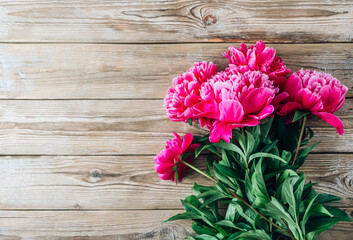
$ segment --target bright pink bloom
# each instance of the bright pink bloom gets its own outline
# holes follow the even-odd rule
[[[202,117],[203,112],[197,112],[194,107],[201,101],[199,92],[201,84],[209,79],[217,73],[217,67],[212,63],[202,62],[200,63],[195,63],[194,67],[191,68],[186,72],[180,75],[173,80],[173,86],[168,89],[166,96],[164,100],[164,105],[167,111],[169,118],[174,121],[182,121],[186,122],[189,118],[194,119]]]
[[[194,157],[194,153],[196,148],[200,146],[199,144],[191,144],[193,140],[193,136],[190,132],[184,136],[183,141],[178,134],[173,132],[175,138],[168,140],[166,146],[155,158],[155,169],[159,175],[160,178],[164,180],[168,180],[172,179],[175,183],[175,171],[172,170],[177,163],[178,177],[178,182],[180,182],[183,176],[184,172],[188,167],[185,164],[181,163],[180,164],[182,155],[189,153],[184,160],[189,163],[191,163]]]
[[[207,82],[202,85],[200,96],[205,101],[198,105],[199,111],[204,111],[209,116],[215,120],[212,125],[210,133],[210,142],[219,142],[221,138],[229,143],[232,133],[232,129],[237,127],[252,126],[258,125],[260,120],[272,114],[274,110],[272,102],[278,92],[278,88],[274,86],[272,81],[268,79],[268,76],[259,71],[253,71],[243,73],[245,74],[229,75],[224,72],[220,72]]]
[[[286,115],[297,110],[308,111],[325,121],[336,128],[338,134],[342,135],[344,132],[344,126],[340,119],[336,116],[333,113],[341,108],[345,101],[345,95],[348,89],[348,88],[340,83],[340,81],[330,75],[323,72],[318,72],[310,70],[304,70],[302,69],[297,73],[292,74],[286,82],[282,91],[289,93],[289,97],[281,107],[278,112],[281,115]]]
[[[249,71],[260,71],[268,75],[270,80],[274,80],[274,85],[281,87],[286,80],[286,76],[292,71],[287,69],[284,63],[280,57],[275,57],[276,53],[275,49],[268,47],[260,40],[256,44],[249,47],[249,48],[243,43],[241,43],[239,48],[233,47],[235,46],[230,46],[228,52],[223,53],[224,57],[229,58],[229,67],[225,71],[230,74],[243,73]]]

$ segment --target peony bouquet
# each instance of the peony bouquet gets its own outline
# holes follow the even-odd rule
[[[215,64],[205,62],[197,63],[184,73],[175,78],[165,97],[165,108],[170,119],[204,127],[210,132],[204,136],[193,136],[190,132],[182,138],[177,133],[168,141],[166,146],[155,158],[155,168],[162,180],[182,181],[184,172],[190,168],[209,179],[211,184],[207,186],[202,186],[195,183],[192,189],[194,194],[181,201],[185,211],[167,220],[193,219],[192,229],[196,232],[196,236],[189,236],[185,239],[206,240],[268,239],[311,240],[340,221],[352,220],[344,211],[326,204],[341,199],[337,196],[315,192],[314,183],[306,181],[304,173],[299,171],[300,166],[304,163],[309,153],[318,143],[308,145],[314,133],[306,124],[307,118],[319,118],[333,126],[339,135],[344,134],[344,124],[334,113],[344,105],[347,88],[330,74],[308,70],[293,72],[285,66],[281,58],[276,56],[276,51],[260,41],[249,47],[242,43],[239,48],[232,46],[222,55],[230,61],[228,67],[223,71],[218,72]],[[196,157],[205,163],[204,171],[197,168],[192,164]]]

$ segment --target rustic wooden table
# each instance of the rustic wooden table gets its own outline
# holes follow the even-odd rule
[[[93,239],[97,240],[118,239],[180,239],[192,233],[189,222],[182,221],[162,224],[163,220],[181,211],[180,199],[191,193],[190,187],[195,179],[200,183],[208,182],[189,171],[182,184],[177,185],[160,180],[154,170],[153,156],[160,151],[172,130],[182,134],[187,132],[200,133],[204,130],[169,121],[163,108],[163,97],[173,77],[187,69],[196,61],[214,61],[220,69],[227,64],[221,55],[230,44],[238,45],[240,41],[252,42],[261,39],[273,46],[291,69],[297,70],[301,67],[317,69],[331,73],[350,88],[345,106],[338,113],[346,127],[346,134],[340,138],[333,128],[320,121],[310,123],[322,141],[303,168],[309,179],[320,183],[316,187],[319,191],[339,195],[343,199],[337,204],[351,214],[353,210],[353,23],[353,2],[349,0],[259,0],[255,1],[243,0],[196,1],[188,0],[10,0],[1,0],[0,5],[0,163],[1,169],[0,206],[0,239]],[[319,239],[353,240],[353,224],[341,223],[322,235]]]

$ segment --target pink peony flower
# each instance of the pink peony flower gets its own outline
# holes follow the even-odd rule
[[[193,136],[190,132],[184,136],[183,141],[178,134],[173,132],[175,138],[168,140],[165,148],[160,153],[156,155],[155,160],[155,169],[159,175],[160,178],[164,180],[168,180],[172,179],[175,183],[175,169],[173,172],[173,168],[177,165],[178,178],[178,182],[180,182],[183,176],[184,172],[188,167],[184,164],[180,163],[183,154],[192,153],[188,155],[183,160],[189,163],[191,163],[194,157],[194,153],[196,148],[200,146],[199,144],[191,144],[193,140]]]
[[[225,72],[220,72],[207,82],[203,84],[200,92],[200,96],[204,101],[197,106],[199,111],[203,111],[214,119],[210,132],[210,142],[218,142],[222,139],[229,143],[232,136],[232,129],[237,127],[252,126],[258,125],[260,120],[272,114],[274,110],[272,102],[279,90],[273,85],[273,81],[269,80],[267,75],[259,71],[254,71],[241,74],[229,75]]]
[[[307,111],[312,113],[336,128],[338,134],[342,135],[344,132],[344,126],[340,119],[336,116],[333,113],[341,108],[345,101],[345,95],[348,89],[348,88],[340,83],[340,81],[328,74],[322,72],[318,72],[310,70],[304,70],[302,69],[297,73],[292,74],[286,82],[284,86],[283,91],[288,93],[289,97],[281,107],[278,112],[279,115],[286,115],[297,110]]]
[[[270,80],[273,80],[275,86],[279,86],[281,88],[286,80],[286,76],[292,71],[287,69],[284,63],[280,57],[275,57],[276,51],[275,49],[268,47],[260,40],[256,44],[249,47],[249,48],[243,43],[241,43],[239,48],[233,47],[235,46],[230,46],[228,52],[223,53],[223,56],[229,59],[229,67],[225,71],[230,74],[240,73],[244,73],[248,71],[260,71],[268,75]]]
[[[166,96],[164,100],[164,105],[167,111],[169,118],[174,121],[182,121],[186,122],[189,118],[194,119],[202,117],[203,113],[196,111],[195,105],[201,102],[199,91],[202,83],[206,82],[210,78],[217,73],[217,67],[212,63],[202,62],[200,63],[195,63],[193,67],[186,72],[180,75],[173,80],[173,86],[168,89]]]

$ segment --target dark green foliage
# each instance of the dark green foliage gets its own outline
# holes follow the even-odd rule
[[[313,188],[313,183],[306,183],[304,174],[296,171],[303,164],[309,153],[316,144],[305,148],[313,134],[310,129],[306,129],[296,161],[295,166],[291,166],[299,137],[300,122],[285,125],[283,118],[276,116],[275,118],[259,126],[243,129],[243,132],[234,129],[232,142],[229,144],[223,141],[213,144],[208,141],[208,137],[197,137],[196,141],[203,145],[196,150],[196,156],[206,149],[210,151],[207,161],[207,175],[215,178],[219,181],[213,186],[201,186],[195,183],[193,190],[195,194],[188,197],[182,202],[186,213],[179,214],[167,220],[192,219],[194,222],[192,228],[198,235],[186,239],[203,240],[229,240],[284,239],[313,240],[321,233],[340,221],[348,221],[352,219],[343,211],[335,207],[325,206],[326,203],[340,200],[340,198],[332,195],[324,194],[318,194]],[[211,160],[214,155],[222,156],[220,161]],[[219,209],[219,204],[226,207],[221,215]],[[275,226],[271,225],[268,221],[272,221]],[[255,211],[261,212],[262,216]],[[235,198],[235,193],[239,198]]]

